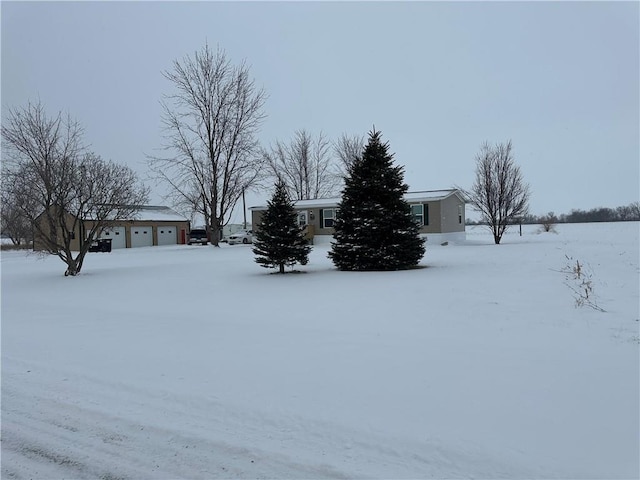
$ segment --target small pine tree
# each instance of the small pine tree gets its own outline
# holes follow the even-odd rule
[[[329,256],[339,270],[397,270],[410,268],[418,264],[425,252],[424,241],[419,234],[419,227],[412,217],[409,204],[403,198],[409,187],[403,182],[403,167],[393,165],[393,155],[388,153],[389,143],[381,143],[381,134],[374,129],[369,135],[369,140],[361,157],[354,162],[348,172],[334,225],[334,239]]]
[[[296,263],[304,265],[308,263],[308,256],[312,248],[305,239],[302,230],[297,224],[297,216],[292,203],[287,193],[285,182],[278,181],[275,186],[275,191],[273,197],[268,203],[268,207],[262,218],[262,222],[255,235],[253,251],[256,256],[255,262],[266,268],[279,268],[279,273],[285,273],[284,269],[285,265],[292,266]]]

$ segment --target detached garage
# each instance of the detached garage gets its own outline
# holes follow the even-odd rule
[[[110,222],[98,239],[111,239],[111,249],[115,249],[182,244],[186,244],[190,227],[190,221],[168,207],[162,206],[136,206],[138,212],[131,218]],[[85,220],[80,226],[71,245],[73,250],[79,250],[81,239],[85,238],[84,232],[90,229],[92,225],[92,220]],[[34,250],[44,250],[43,242],[35,237]]]
[[[168,207],[160,206],[144,206],[140,207],[135,217],[127,221],[118,222],[114,227],[123,227],[125,230],[126,247],[128,248],[185,244],[190,227],[190,221],[183,217]],[[112,242],[112,247],[116,247]]]

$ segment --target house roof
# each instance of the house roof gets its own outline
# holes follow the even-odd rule
[[[446,189],[444,190],[435,190],[425,191],[407,192],[404,196],[405,200],[409,202],[432,201],[442,200],[452,195],[457,195],[462,201],[466,201],[461,192],[456,189]],[[330,198],[306,200],[300,200],[293,202],[294,208],[298,209],[311,208],[329,208],[337,206],[341,199],[339,196],[334,198]],[[256,210],[256,211],[267,210],[268,206],[264,205],[254,206],[249,208],[251,211]]]

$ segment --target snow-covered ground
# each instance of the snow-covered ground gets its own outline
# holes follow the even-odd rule
[[[181,246],[141,248],[89,254],[80,277],[64,278],[64,265],[55,257],[40,258],[17,251],[2,251],[2,478],[176,479],[181,478],[639,478],[639,223],[558,225],[558,233],[537,233],[534,225],[509,232],[498,247],[480,227],[470,228],[465,244],[428,245],[422,268],[403,272],[338,272],[326,257],[327,246],[316,246],[303,274],[272,275],[254,263],[250,246]],[[585,264],[592,277],[597,302],[606,312],[577,307],[562,272],[568,256]]]

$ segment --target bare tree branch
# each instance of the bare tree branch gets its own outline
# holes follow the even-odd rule
[[[349,136],[343,133],[337,141],[333,145],[334,152],[339,161],[339,173],[341,177],[345,177],[350,170],[354,162],[361,157],[365,144],[365,137],[362,135],[357,135]]]
[[[495,243],[499,244],[507,226],[519,217],[523,216],[527,213],[530,194],[529,186],[525,183],[520,168],[515,163],[512,153],[512,144],[510,140],[505,144],[497,144],[493,147],[486,143],[482,145],[481,150],[476,156],[476,178],[471,190],[461,189],[474,206],[481,214],[483,222],[487,224],[493,234]]]
[[[331,144],[322,132],[314,139],[310,133],[303,129],[296,131],[292,140],[288,144],[278,141],[268,150],[263,150],[262,154],[269,171],[268,180],[275,182],[282,181],[285,185],[290,198],[294,200],[313,199],[327,197],[336,194],[341,181],[335,173],[336,165],[334,160],[331,156]]]
[[[0,204],[1,212],[0,221],[1,227],[0,229],[3,235],[7,235],[14,245],[20,245],[27,244],[32,241],[32,228],[29,219],[24,215],[13,190],[11,186],[14,180],[9,169],[3,167],[2,172],[0,190]]]
[[[149,165],[156,179],[167,184],[171,190],[170,196],[181,211],[202,214],[211,233],[212,244],[217,246],[222,228],[226,225],[244,189],[252,187],[259,177],[261,161],[256,136],[265,117],[263,109],[266,98],[264,90],[258,89],[249,75],[249,68],[244,62],[237,66],[232,65],[224,52],[218,49],[214,54],[206,45],[192,57],[187,56],[181,61],[174,61],[172,70],[162,73],[175,89],[175,93],[166,96],[162,104],[164,113],[162,119],[166,136],[163,148],[168,154],[163,157],[149,156]]]

